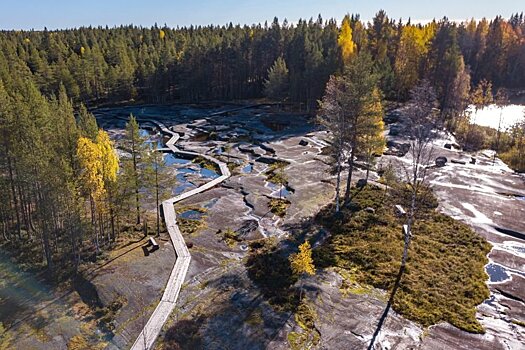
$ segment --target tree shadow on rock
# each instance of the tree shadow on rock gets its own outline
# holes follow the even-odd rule
[[[265,299],[273,306],[284,311],[295,312],[299,303],[298,296],[298,292],[294,286],[298,278],[293,275],[288,258],[290,253],[288,242],[278,246],[271,241],[265,240],[250,243],[251,251],[246,263],[249,278],[260,291]]]
[[[279,310],[268,303],[258,289],[254,287],[244,272],[240,274],[229,274],[213,280],[206,284],[206,288],[212,291],[208,294],[210,298],[204,308],[200,302],[194,310],[199,313],[190,319],[178,320],[166,333],[163,342],[165,349],[252,349],[266,349],[268,345],[276,336],[290,317],[290,313]],[[217,295],[214,290],[221,291]]]
[[[84,303],[88,305],[91,309],[95,309],[102,308],[103,304],[98,294],[98,292],[94,284],[89,280],[84,277],[80,274],[78,274],[73,281],[73,287],[77,292]]]

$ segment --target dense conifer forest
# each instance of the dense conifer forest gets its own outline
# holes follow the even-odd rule
[[[134,191],[148,181],[147,169],[152,167],[143,150],[133,149],[133,163],[122,164],[121,178],[116,182],[117,165],[107,149],[112,147],[105,133],[97,131],[96,121],[87,109],[100,105],[134,101],[148,103],[199,102],[216,100],[229,101],[266,97],[290,104],[298,110],[315,113],[331,75],[340,74],[356,52],[368,52],[380,90],[373,93],[391,100],[408,100],[410,90],[423,78],[431,82],[436,91],[442,116],[457,128],[456,118],[470,101],[471,86],[482,92],[489,83],[492,88],[525,88],[525,20],[522,13],[514,15],[508,20],[501,17],[456,23],[445,18],[422,25],[389,18],[382,10],[368,23],[363,22],[358,15],[346,16],[341,24],[320,17],[291,24],[286,21],[247,26],[235,25],[173,28],[155,26],[151,28],[127,26],[34,31],[1,31],[0,37],[0,240],[14,248],[29,246],[28,260],[56,271],[58,266],[75,266],[110,245],[124,225],[140,224],[140,200]],[[125,141],[133,146],[138,139],[136,122],[130,120]],[[137,216],[128,217],[129,208],[137,209]],[[137,166],[136,161],[144,162],[144,167]]]

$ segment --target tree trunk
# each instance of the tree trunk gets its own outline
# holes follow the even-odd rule
[[[160,221],[159,194],[158,172],[158,166],[156,163],[155,170],[155,179],[156,199],[156,222],[157,236],[160,236]]]
[[[353,170],[354,165],[354,161],[355,141],[352,146],[349,162],[348,178],[347,179],[346,190],[344,200],[344,206],[346,206],[350,203],[351,197],[350,199],[351,189],[351,185]]]
[[[341,155],[342,151],[341,148],[338,152],[337,157],[337,171],[336,190],[335,200],[336,210],[337,214],[340,210],[340,193],[341,173]]]
[[[136,224],[140,224],[141,222],[140,213],[139,192],[139,184],[137,166],[137,152],[135,142],[136,142],[135,137],[133,134],[132,139],[132,155],[133,163],[134,183],[135,187],[134,189],[135,193],[136,215]]]
[[[13,198],[13,202],[15,210],[16,222],[16,226],[18,238],[21,239],[21,226],[20,213],[19,209],[17,196],[16,189],[13,172],[13,168],[11,160],[11,158],[8,154],[7,158],[8,160],[8,165],[9,179],[11,190]],[[8,152],[7,147],[6,145],[6,152]]]

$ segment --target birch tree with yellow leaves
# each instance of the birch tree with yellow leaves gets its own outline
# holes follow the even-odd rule
[[[115,229],[116,208],[115,198],[117,179],[117,175],[119,168],[119,160],[114,148],[113,143],[109,138],[109,135],[101,129],[98,132],[96,139],[96,144],[99,149],[101,162],[101,167],[102,176],[105,192],[105,203],[104,212],[100,211],[99,214],[102,219],[102,215],[109,214],[111,230],[109,231],[107,236],[108,242],[116,238]],[[103,226],[100,228],[104,231]],[[99,220],[103,224],[103,220]]]
[[[99,240],[100,233],[97,226],[97,208],[99,204],[104,196],[105,192],[102,169],[101,153],[99,148],[96,143],[85,137],[81,137],[78,139],[77,150],[77,156],[80,168],[80,174],[79,179],[80,183],[80,187],[85,195],[89,198],[90,211],[91,215],[91,225],[95,238],[95,244],[98,253],[100,247]]]
[[[355,54],[357,49],[356,45],[353,40],[352,35],[352,29],[350,23],[350,19],[348,15],[346,15],[343,20],[338,38],[338,44],[341,50],[341,54],[344,64],[347,64],[352,58]]]
[[[86,137],[79,137],[77,145],[77,156],[80,168],[80,187],[84,193],[89,199],[91,218],[91,224],[95,239],[96,248],[98,252],[100,248],[100,239],[105,233],[105,215],[109,212],[111,221],[111,231],[114,239],[115,236],[114,225],[114,207],[112,201],[118,170],[118,158],[109,137],[105,131],[99,129],[95,142]],[[108,235],[108,242],[112,237]]]

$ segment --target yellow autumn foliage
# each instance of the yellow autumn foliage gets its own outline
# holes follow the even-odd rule
[[[161,40],[164,39],[166,34],[165,35],[165,31],[161,29],[159,32],[159,37]]]
[[[352,35],[352,30],[348,16],[345,16],[342,23],[340,33],[338,39],[338,44],[341,49],[341,52],[343,60],[346,63],[352,58],[356,51],[356,45],[353,40]]]
[[[372,94],[373,97],[366,107],[366,111],[365,112],[367,117],[362,126],[362,130],[358,138],[358,143],[360,144],[364,154],[369,158],[374,154],[382,154],[386,145],[384,133],[383,108],[381,102],[381,98],[379,90],[375,88]]]
[[[290,259],[291,268],[294,274],[301,275],[305,273],[310,275],[314,275],[316,271],[315,268],[312,257],[312,250],[309,242],[307,241],[299,246],[299,252],[290,256],[289,261]]]
[[[80,181],[81,179],[81,185],[97,202],[105,195],[102,159],[102,153],[97,144],[90,139],[85,137],[79,137],[77,145],[77,155],[81,170]]]
[[[109,135],[104,130],[100,129],[98,132],[96,139],[96,144],[99,149],[102,168],[102,176],[104,181],[108,181],[112,182],[116,181],[117,175],[119,168],[119,160],[117,155],[113,147],[113,142],[109,139]]]

